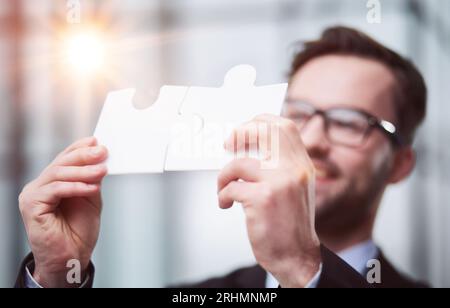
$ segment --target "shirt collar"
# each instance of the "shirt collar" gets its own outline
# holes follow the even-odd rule
[[[379,250],[372,240],[368,240],[359,244],[337,253],[338,256],[342,259],[354,269],[362,275],[364,275],[367,271],[367,261],[377,258],[379,254]]]

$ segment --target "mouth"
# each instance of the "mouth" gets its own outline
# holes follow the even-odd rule
[[[314,164],[316,173],[316,180],[319,182],[327,182],[331,181],[337,177],[337,172],[332,168],[325,166],[322,164]]]
[[[320,179],[324,178],[328,178],[329,177],[328,174],[327,170],[325,170],[320,168],[316,168],[316,177]]]
[[[330,182],[334,179],[326,170],[320,169],[316,169],[316,182],[320,184],[321,183],[326,183]]]

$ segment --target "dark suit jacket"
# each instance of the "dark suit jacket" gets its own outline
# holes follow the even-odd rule
[[[321,250],[322,258],[322,271],[317,288],[372,288],[361,275],[331,251],[322,246]],[[258,265],[255,266],[241,269],[239,269],[226,276],[218,278],[214,278],[197,284],[185,285],[180,287],[195,288],[265,288],[266,276],[266,271]]]
[[[342,260],[326,248],[322,246],[322,272],[318,286],[320,288],[364,288],[371,287],[361,276]],[[265,288],[266,272],[259,266],[252,267],[238,270],[224,277],[211,279],[201,283],[189,285],[178,286],[178,287],[201,288]],[[25,266],[30,263],[30,270],[33,271],[33,256],[31,253],[22,263],[15,286],[17,288],[26,288],[24,279],[25,275]],[[89,268],[90,278],[85,287],[92,287],[94,276],[94,268],[92,263]]]
[[[317,288],[413,288],[428,288],[427,285],[414,281],[397,271],[394,267],[385,257],[381,252],[377,259],[380,261],[381,269],[381,284],[375,284],[369,285],[367,281],[342,260],[333,253],[326,249],[322,249],[323,267],[322,274]],[[211,279],[201,283],[192,285],[187,285],[187,287],[214,288],[264,288],[267,275],[265,270],[258,265],[250,267],[239,269],[228,275],[223,277]]]

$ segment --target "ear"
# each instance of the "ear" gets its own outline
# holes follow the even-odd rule
[[[416,160],[416,156],[415,152],[411,146],[407,146],[409,147],[404,147],[396,150],[394,159],[389,180],[389,184],[395,184],[400,182],[408,177],[412,172],[415,166]]]

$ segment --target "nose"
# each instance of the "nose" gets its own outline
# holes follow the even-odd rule
[[[309,120],[301,130],[301,136],[304,144],[308,152],[311,157],[322,157],[328,153],[330,149],[330,144],[327,137],[326,132],[326,125],[325,120],[319,116],[315,116]]]

